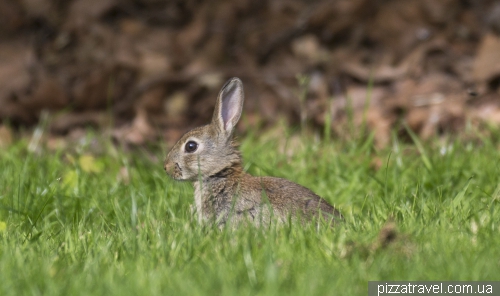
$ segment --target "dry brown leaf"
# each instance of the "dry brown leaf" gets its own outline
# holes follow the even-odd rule
[[[4,148],[7,147],[12,144],[13,140],[13,137],[11,129],[6,126],[2,125],[0,125],[0,147]]]
[[[484,36],[479,47],[477,55],[474,62],[473,71],[473,76],[476,82],[486,82],[500,75],[500,37],[491,33]]]
[[[149,122],[147,112],[143,109],[139,109],[131,125],[123,127],[114,131],[113,136],[120,141],[128,144],[137,145],[141,145],[153,139],[156,135],[155,131]]]
[[[64,113],[54,117],[50,123],[50,128],[52,132],[59,133],[67,133],[76,128],[97,127],[105,127],[110,122],[109,114],[105,112],[101,111],[89,111],[85,112],[78,112]]]
[[[181,91],[180,91],[173,94],[167,98],[164,104],[164,109],[167,117],[174,119],[182,117],[188,109],[188,98],[186,93]]]

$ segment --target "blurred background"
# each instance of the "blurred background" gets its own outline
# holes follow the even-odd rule
[[[0,143],[10,142],[18,134],[43,122],[52,137],[76,137],[89,126],[105,130],[120,142],[137,145],[164,138],[170,144],[189,128],[206,123],[211,117],[217,93],[227,79],[236,75],[243,80],[246,94],[245,119],[239,126],[240,130],[269,127],[282,118],[290,125],[305,125],[312,130],[324,131],[325,125],[331,128],[332,136],[347,137],[346,124],[360,126],[366,123],[368,133],[373,131],[377,147],[384,147],[390,142],[392,130],[403,136],[406,132],[403,123],[424,139],[442,135],[459,134],[469,125],[485,131],[500,125],[500,1],[486,0],[346,0],[320,1],[278,0],[267,1],[241,0],[219,1],[97,0],[1,0],[0,5]]]

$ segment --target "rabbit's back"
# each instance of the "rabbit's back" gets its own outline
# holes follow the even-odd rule
[[[228,221],[237,222],[244,220],[250,220],[257,224],[268,223],[273,217],[282,222],[288,221],[289,216],[295,217],[299,215],[308,220],[312,218],[321,216],[329,220],[338,220],[343,218],[338,211],[324,200],[307,188],[285,179],[274,177],[255,177],[240,171],[237,178],[232,175],[222,178],[212,178],[199,182],[195,182],[195,204],[202,220],[208,220],[215,219],[220,224],[224,224]]]
[[[262,192],[262,199],[268,200],[273,209],[274,215],[282,219],[287,219],[290,215],[294,216],[297,214],[301,215],[305,218],[309,219],[320,214],[327,218],[341,218],[340,213],[323,199],[307,188],[286,179],[274,177],[251,177],[252,187]],[[261,202],[267,202],[264,200]]]

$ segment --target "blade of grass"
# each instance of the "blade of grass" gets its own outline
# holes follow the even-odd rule
[[[418,137],[409,127],[406,123],[403,123],[403,126],[410,136],[420,154],[420,156],[425,167],[429,172],[432,171],[433,167],[431,161],[430,161],[424,148]]]

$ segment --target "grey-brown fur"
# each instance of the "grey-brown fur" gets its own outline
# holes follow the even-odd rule
[[[241,155],[232,137],[233,130],[239,119],[242,111],[244,97],[242,82],[237,78],[232,78],[223,87],[218,96],[211,124],[196,128],[184,134],[167,155],[164,165],[166,172],[173,178],[177,180],[187,180],[193,182],[195,190],[195,208],[199,221],[212,221],[220,225],[231,222],[251,221],[258,225],[262,223],[268,223],[273,215],[279,221],[285,221],[290,217],[295,218],[299,216],[308,220],[320,216],[333,222],[342,219],[342,215],[332,206],[309,189],[285,179],[272,177],[258,177],[252,176],[243,171]],[[187,142],[194,142],[198,145],[195,151],[188,151]]]

